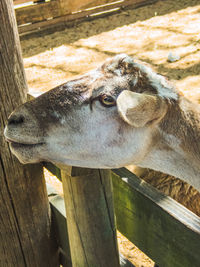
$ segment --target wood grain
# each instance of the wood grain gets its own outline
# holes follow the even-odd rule
[[[17,5],[25,3],[32,2],[31,0],[13,0],[14,5]]]
[[[59,0],[48,3],[53,3],[48,5],[55,5],[54,15],[50,15],[50,9],[47,16],[43,11],[43,16],[39,15],[32,15],[34,19],[35,23],[32,23],[29,17],[29,12],[24,12],[23,10],[19,11],[16,10],[17,18],[19,22],[18,24],[19,28],[19,33],[22,35],[32,32],[42,31],[47,30],[59,28],[63,28],[67,26],[73,25],[73,22],[78,22],[91,20],[98,17],[103,17],[120,11],[121,8],[125,9],[128,8],[135,8],[156,2],[158,0],[128,0],[111,2],[106,0],[101,3],[102,5],[95,7],[95,6],[90,7],[86,4],[85,8],[88,8],[79,12],[71,13],[70,8],[67,1],[63,0]],[[24,19],[23,17],[22,21],[29,21],[30,24],[26,25],[20,24],[22,23],[20,17],[20,12],[23,13]],[[43,18],[52,18],[53,19],[47,20]],[[43,5],[44,7],[47,3],[42,4],[37,6]],[[38,10],[36,13],[40,12],[39,7]],[[99,0],[95,3],[98,4]],[[103,4],[107,3],[107,5],[103,5]],[[59,6],[58,8],[57,3]]]
[[[68,235],[67,228],[67,224],[65,206],[63,197],[57,194],[49,196],[49,200],[51,205],[53,221],[53,226],[55,230],[56,236],[57,241],[58,239],[58,243],[60,251],[60,263],[61,263],[63,267],[72,267],[71,257],[70,250]]]
[[[84,169],[72,167],[71,170],[66,171],[62,171],[62,177],[66,210],[67,222],[70,247],[73,267],[89,267],[94,266],[103,267],[107,266],[112,267],[119,267],[119,258],[116,237],[116,232],[114,218],[112,188],[109,171],[101,170]]]
[[[117,229],[151,258],[158,263],[159,266],[174,267],[181,267],[200,266],[200,256],[198,252],[200,245],[200,218],[190,211],[169,197],[164,195],[123,167],[122,169],[117,170],[113,170],[112,174],[113,184],[115,211],[117,222]],[[62,211],[64,208],[64,201],[60,196],[56,196],[54,201],[51,201],[52,209],[56,214],[57,227],[61,228],[64,227],[63,230],[59,230],[58,233],[66,232],[66,227],[64,223],[60,224],[65,215]],[[66,250],[66,242],[61,233],[59,244],[65,251],[68,256],[69,250]],[[57,173],[56,167],[50,169]],[[66,257],[64,253],[62,258]],[[58,197],[59,201],[55,201]]]
[[[69,0],[67,1],[68,3],[68,9],[70,12],[70,13],[91,8],[94,7],[103,5],[113,2],[117,2],[113,0]],[[119,0],[118,2],[120,2]]]
[[[200,266],[200,256],[199,252],[200,242],[200,218],[177,202],[161,193],[151,186],[137,177],[129,171],[124,168],[119,170],[114,170],[113,176],[114,195],[114,199],[118,230],[160,266],[171,267],[183,267]]]
[[[21,104],[26,100],[27,86],[22,60],[16,22],[13,7],[13,2],[10,0],[0,0],[0,37],[0,51],[0,266],[13,266],[17,267],[30,266],[43,266],[47,267],[52,266],[58,266],[58,255],[56,246],[52,238],[51,219],[50,221],[49,207],[46,189],[43,177],[42,166],[38,165],[26,166],[22,166],[11,153],[3,135],[4,128],[8,117],[15,107]]]
[[[58,17],[62,14],[62,10],[60,8],[58,1],[51,1],[49,2],[36,4],[20,8],[16,8],[15,10],[17,21],[18,26],[29,23],[34,23],[47,20],[47,19],[52,18]]]

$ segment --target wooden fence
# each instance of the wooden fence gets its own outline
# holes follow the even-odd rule
[[[164,195],[126,169],[118,169],[112,170],[112,178],[114,189],[114,204],[118,230],[139,248],[144,252],[161,267],[200,267],[200,256],[199,252],[200,244],[200,218],[172,199]],[[61,255],[61,263],[66,267],[71,267],[71,263],[69,249],[69,242],[67,236],[66,218],[64,201],[62,197],[55,192],[49,190],[49,198],[53,212],[54,224],[57,234]],[[61,180],[61,172],[57,167],[49,163],[43,165]]]
[[[112,178],[114,189],[114,196],[115,212],[117,220],[117,228],[123,234],[143,251],[161,267],[200,267],[200,256],[199,252],[200,244],[200,218],[175,201],[159,192],[151,186],[138,178],[133,174],[124,168],[112,171]],[[100,16],[104,15],[108,12],[118,12],[120,8],[132,5],[134,7],[156,1],[134,0],[122,0],[118,1],[106,0],[98,0],[94,1],[88,0],[63,0],[41,1],[14,0],[16,15],[20,34],[61,25],[66,25],[69,21],[73,21],[79,19],[90,19],[97,15]],[[54,226],[56,230],[60,251],[60,258],[61,264],[65,267],[71,267],[71,260],[67,230],[65,207],[63,198],[53,191],[49,190],[49,199],[52,207]],[[57,167],[49,163],[44,163],[45,167],[61,180],[61,172]]]
[[[129,7],[134,8],[147,4],[152,3],[157,1],[155,0],[116,0],[118,1],[110,0],[31,0],[14,0],[14,4],[18,26],[19,32],[21,34],[36,31],[52,28],[52,27],[65,26],[75,21],[79,20],[90,20],[94,18],[107,15],[113,13],[118,12],[122,9]]]

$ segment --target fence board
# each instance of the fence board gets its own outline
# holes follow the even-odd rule
[[[34,0],[14,0],[13,3],[14,1],[14,5],[22,4],[25,3],[33,1]]]
[[[69,2],[65,0],[54,1],[48,2],[42,4],[34,5],[16,9],[16,14],[18,25],[19,33],[21,34],[58,27],[63,27],[70,24],[74,21],[91,20],[98,16],[101,17],[120,11],[120,7],[127,8],[134,8],[148,4],[156,2],[158,0],[122,0],[114,2],[110,0],[101,0],[93,1],[97,4],[101,2],[102,6],[97,6],[91,7],[91,1],[88,0],[88,4],[83,7],[88,8],[80,12],[72,13],[69,14],[71,8],[72,11],[74,7],[70,7]],[[19,26],[26,23],[31,23],[28,25]]]
[[[52,196],[50,193],[49,200],[51,205],[51,209],[53,214],[53,224],[56,230],[56,236],[60,250],[60,264],[64,267],[72,267],[71,257],[70,252],[68,236],[66,215],[65,208],[64,199],[60,196],[56,194]],[[121,253],[120,256],[120,266],[123,267],[134,267],[129,260],[125,258]],[[106,264],[109,265],[109,264],[110,263]]]
[[[58,266],[57,247],[51,227],[51,223],[49,213],[49,205],[42,170],[42,166],[38,164],[24,166],[13,156],[3,135],[5,126],[8,122],[8,115],[18,106],[26,101],[27,85],[21,52],[12,0],[1,0],[0,5],[0,98],[0,186],[0,267],[10,266],[21,267],[33,266],[54,267]]]
[[[143,251],[159,265],[167,267],[181,267],[200,266],[200,256],[199,252],[200,244],[200,218],[175,201],[159,192],[147,183],[143,182],[133,174],[124,168],[120,170],[114,170],[113,177],[114,193],[115,209],[117,221],[117,226],[118,230]],[[127,178],[119,180],[119,176]]]
[[[85,168],[73,167],[61,171],[67,219],[69,242],[71,251],[72,265],[77,267],[82,266],[86,267],[93,266],[108,266],[108,262],[110,267],[119,267],[119,258],[116,237],[116,232],[113,199],[112,182],[109,170],[87,169]]]
[[[61,10],[58,1],[52,1],[50,2],[43,3],[27,6],[26,6],[22,8],[16,8],[15,10],[17,21],[18,26],[29,23],[34,23],[46,20],[50,18],[57,17],[61,15]],[[35,27],[37,26],[33,24]]]
[[[183,267],[200,266],[200,256],[199,252],[200,242],[200,218],[190,211],[169,197],[165,196],[150,185],[140,179],[123,167],[122,169],[117,170],[113,170],[112,175],[114,190],[114,197],[115,211],[117,222],[117,227],[120,232],[136,245],[151,258],[161,266],[170,267]],[[51,167],[50,171],[58,172],[56,169]],[[55,209],[55,205],[51,208]]]
[[[124,1],[122,0],[118,1],[110,0],[95,0],[97,1],[91,0],[68,0],[68,10],[71,12],[76,12],[76,11],[88,9],[93,7],[100,6],[113,2],[119,3]],[[61,0],[64,1],[66,0]]]
[[[60,8],[61,14],[61,15],[65,15],[69,13],[70,13],[70,9],[68,8],[69,6],[69,1],[67,0],[58,0]]]
[[[61,196],[57,195],[53,195],[52,197],[50,194],[49,199],[52,209],[53,224],[56,234],[56,238],[58,242],[58,244],[60,248],[60,263],[65,267],[72,267],[72,265],[70,251],[68,236],[67,226],[66,215],[64,200]]]

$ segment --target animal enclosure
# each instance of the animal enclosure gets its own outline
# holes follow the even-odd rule
[[[200,261],[198,256],[199,240],[199,218],[188,211],[172,200],[159,193],[150,186],[142,182],[133,175],[125,170],[115,171],[114,169],[113,179],[115,198],[115,203],[118,229],[161,266],[191,266],[191,261],[195,266],[199,266]],[[64,212],[64,200],[54,192],[49,196],[54,216],[55,226],[59,240],[61,255],[61,261],[64,266],[70,266],[70,261],[69,248],[67,248],[66,218]],[[49,16],[50,20],[43,19],[39,22],[32,23],[28,25],[19,26],[20,33],[38,30],[39,27],[49,27],[51,23],[48,22],[52,20],[52,25],[57,24]],[[59,176],[60,170],[48,163],[48,167]],[[33,5],[38,6],[43,7],[47,2]],[[79,18],[79,11],[76,16]],[[166,232],[172,234],[166,235]]]

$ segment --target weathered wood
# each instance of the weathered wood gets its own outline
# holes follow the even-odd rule
[[[118,170],[113,170],[114,172],[112,176],[114,187],[114,199],[117,224],[117,228],[130,240],[161,266],[172,267],[179,267],[200,266],[200,256],[198,252],[200,245],[200,218],[169,197],[165,196],[150,185],[138,178],[127,170],[125,168]],[[52,210],[57,209],[57,204],[56,201],[52,204]],[[59,217],[56,218],[58,225],[63,215],[59,213]],[[62,198],[60,196],[58,201],[63,202]],[[58,244],[63,248],[62,242]]]
[[[53,225],[55,230],[56,236],[60,250],[60,262],[63,266],[64,267],[72,267],[71,257],[69,243],[67,228],[67,224],[65,207],[64,200],[61,196],[57,195],[49,195],[49,200],[51,204],[52,213],[53,221]]]
[[[15,0],[13,1],[14,5],[17,5],[25,3],[31,2],[34,0],[30,1],[32,0]]]
[[[29,23],[34,23],[47,20],[47,19],[57,17],[61,15],[62,13],[58,3],[58,1],[49,1],[51,2],[46,2],[23,7],[21,8],[17,8],[15,9],[17,21],[18,26]]]
[[[19,28],[19,32],[20,34],[24,34],[36,31],[43,31],[47,29],[53,29],[53,28],[69,26],[74,21],[79,22],[84,21],[91,20],[97,17],[103,17],[120,11],[120,8],[123,7],[123,9],[128,8],[136,8],[144,5],[153,3],[157,1],[158,0],[123,0],[125,1],[114,2],[109,3],[106,5],[92,8],[79,12],[65,15],[53,18],[53,19],[47,21],[43,21],[28,25],[24,25],[20,27]]]
[[[119,258],[116,237],[116,231],[115,227],[113,205],[111,180],[109,171],[101,170],[85,169],[73,167],[69,169],[61,172],[63,184],[65,203],[66,209],[69,240],[73,267],[89,267],[93,266],[98,267],[106,267],[109,262],[109,267],[119,267]]]
[[[24,102],[26,98],[27,87],[21,54],[16,22],[13,7],[13,2],[10,0],[1,0],[0,3],[0,89],[0,266],[13,266],[17,267],[30,266],[50,266],[54,267],[58,265],[57,249],[53,242],[48,200],[42,170],[42,166],[38,165],[26,166],[22,166],[11,153],[8,145],[5,141],[3,134],[5,124],[9,115],[14,108]]]
[[[59,3],[60,8],[61,12],[61,15],[65,15],[69,13],[70,13],[69,6],[69,0],[65,1],[67,0],[57,0]]]
[[[172,199],[164,195],[148,184],[143,181],[124,168],[119,170],[114,170],[115,174],[113,174],[114,196],[115,209],[117,221],[117,226],[118,230],[156,262],[159,266],[172,267],[183,267],[200,266],[200,256],[199,252],[200,244],[200,218]],[[119,176],[124,177],[120,180]]]
[[[49,199],[51,205],[53,221],[53,224],[55,228],[56,234],[56,238],[58,241],[58,243],[60,251],[60,263],[61,263],[63,267],[72,267],[70,251],[69,246],[68,234],[67,229],[67,221],[65,209],[64,199],[57,193],[55,189],[48,185],[47,187]],[[134,267],[132,263],[121,254],[120,255],[120,266],[123,267]],[[110,266],[110,260],[106,265],[106,266]]]
[[[68,11],[69,9],[70,13],[75,12],[82,10],[103,5],[113,2],[121,2],[123,1],[106,0],[70,0],[66,1],[68,2]],[[64,1],[66,0],[62,0]]]

